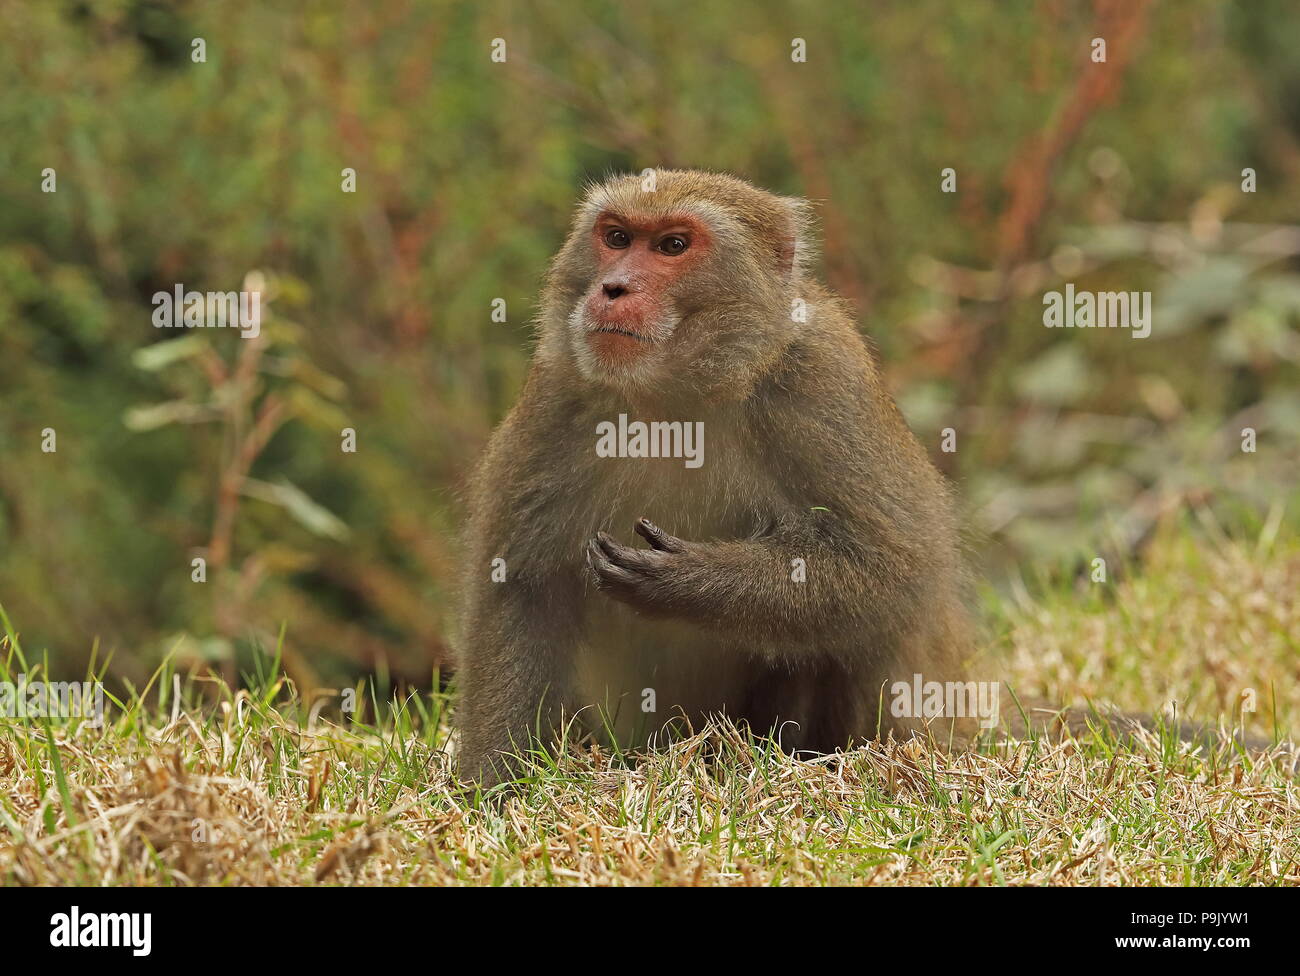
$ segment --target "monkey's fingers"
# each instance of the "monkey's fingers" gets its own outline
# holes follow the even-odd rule
[[[605,533],[598,532],[593,542],[608,561],[620,567],[635,572],[647,572],[657,567],[664,557],[657,552],[622,545]]]
[[[596,579],[597,585],[602,589],[614,591],[630,591],[638,581],[638,575],[612,562],[600,544],[600,539],[594,538],[588,542],[586,550],[586,560]]]
[[[653,549],[666,552],[677,553],[684,552],[687,547],[684,541],[669,534],[645,518],[640,518],[635,526],[635,531],[650,544]]]

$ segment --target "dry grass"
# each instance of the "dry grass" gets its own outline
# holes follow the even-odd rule
[[[1173,702],[1181,714],[1208,718],[1240,716],[1242,693],[1253,692],[1256,711],[1245,716],[1247,726],[1266,736],[1279,732],[1300,732],[1300,559],[1295,547],[1274,551],[1272,544],[1251,544],[1183,535],[1156,545],[1139,574],[1112,585],[1085,583],[1032,600],[1023,593],[996,611],[1005,625],[1007,653],[998,655],[999,675],[1016,688],[1062,703],[1105,702],[1136,710],[1169,709]]]
[[[450,778],[441,699],[414,698],[384,706],[377,725],[309,719],[271,668],[254,687],[201,707],[203,684],[177,680],[164,668],[157,687],[183,689],[183,697],[142,695],[113,712],[107,729],[0,720],[0,879],[9,884],[924,884],[1226,885],[1300,883],[1300,795],[1294,751],[1280,746],[1264,757],[1186,747],[1156,735],[1120,748],[1099,735],[1075,741],[1010,743],[977,753],[952,753],[922,742],[876,744],[844,756],[798,761],[726,728],[712,728],[658,753],[622,758],[580,748],[542,764],[511,795],[486,798],[457,791]],[[1300,551],[1249,551],[1224,543],[1209,547],[1178,541],[1160,550],[1145,576],[1113,585],[1105,598],[1063,593],[1001,609],[1011,674],[1023,687],[1153,709],[1172,691],[1201,714],[1235,700],[1242,685],[1258,685],[1264,726],[1295,717]],[[11,637],[9,672],[21,669]]]

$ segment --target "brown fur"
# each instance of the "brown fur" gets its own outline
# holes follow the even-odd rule
[[[540,344],[519,401],[494,435],[470,488],[469,567],[459,674],[462,771],[491,782],[503,772],[502,754],[524,747],[532,730],[548,731],[562,711],[584,718],[594,705],[619,714],[613,725],[646,735],[679,709],[694,722],[721,712],[762,732],[782,725],[783,744],[826,751],[887,731],[909,732],[918,723],[890,716],[887,685],[894,680],[957,678],[972,647],[950,490],[906,426],[844,304],[808,276],[809,212],[805,203],[769,194],[731,176],[659,170],[655,193],[642,193],[637,177],[619,177],[591,190],[549,272],[540,321]],[[670,295],[681,321],[650,367],[632,377],[586,376],[577,361],[568,319],[596,273],[589,232],[598,211],[666,217],[685,208],[718,224],[719,240],[708,260],[683,277]],[[705,421],[705,464],[689,471],[679,459],[599,458],[594,451],[596,424],[624,412],[631,420]],[[684,541],[681,553],[637,550],[632,581],[621,569],[601,579],[588,565],[588,543],[600,531],[624,537],[642,515]],[[655,688],[659,710],[647,717],[640,709],[642,688]],[[506,560],[507,581],[492,583],[488,569],[495,556]],[[807,302],[807,322],[793,322],[789,311],[795,297]],[[790,579],[794,558],[806,560],[807,582]]]

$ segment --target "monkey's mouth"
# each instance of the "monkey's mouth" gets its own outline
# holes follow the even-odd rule
[[[652,344],[653,340],[648,336],[610,325],[604,325],[591,330],[591,334],[603,333],[607,333],[625,336],[632,338],[644,343]]]

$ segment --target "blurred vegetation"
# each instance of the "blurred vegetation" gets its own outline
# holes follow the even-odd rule
[[[304,685],[368,669],[424,682],[445,656],[457,583],[458,484],[518,390],[527,362],[539,280],[585,179],[657,165],[722,169],[820,203],[826,280],[855,304],[910,420],[967,500],[978,558],[991,579],[1041,575],[1112,550],[1129,559],[1160,524],[1188,506],[1253,530],[1292,531],[1300,453],[1300,16],[1288,0],[1106,0],[1003,4],[805,2],[730,4],[360,2],[277,6],[206,0],[0,3],[0,557],[0,601],[33,647],[73,670],[98,640],[120,673],[141,677],[169,650],[230,669],[251,643],[273,646],[283,625],[286,668]],[[162,289],[229,290],[253,281],[270,304],[260,341],[222,330],[155,331],[149,296]],[[1153,335],[1044,329],[1041,294],[1069,281],[1082,288],[1154,291]],[[957,170],[958,193],[939,192],[942,168]],[[1095,36],[1108,41],[1106,64],[1087,60]],[[1258,430],[1258,452],[1240,451],[1243,426]],[[209,559],[208,582],[190,581],[194,557]],[[356,429],[357,453],[339,451],[343,427]],[[957,452],[939,452],[943,428],[957,431]],[[343,168],[356,169],[357,193],[340,192]],[[792,38],[807,41],[807,62],[790,60]],[[493,299],[506,299],[508,322],[491,322]],[[1243,168],[1257,171],[1257,192],[1241,192]],[[41,452],[43,429],[57,431],[57,453]],[[40,192],[45,168],[57,171],[57,193]],[[507,41],[505,64],[489,58],[496,37]],[[206,63],[191,61],[192,39],[205,40]]]

